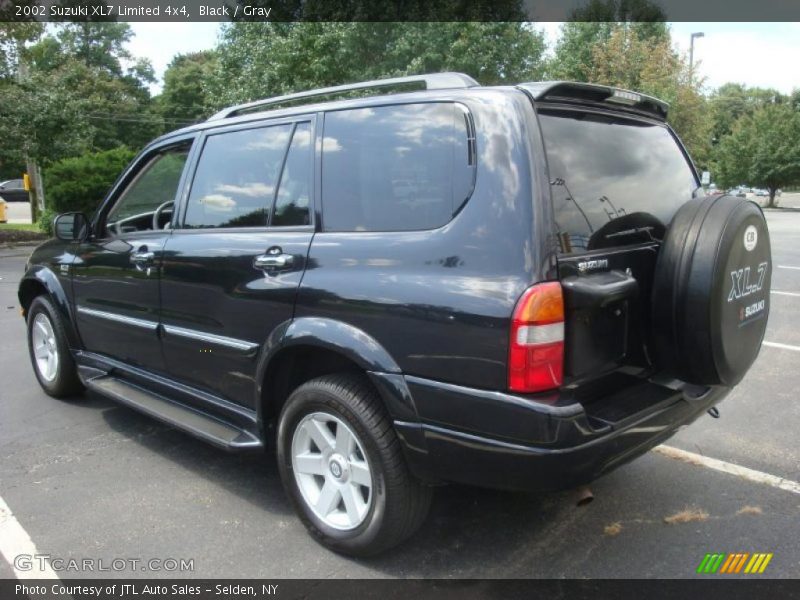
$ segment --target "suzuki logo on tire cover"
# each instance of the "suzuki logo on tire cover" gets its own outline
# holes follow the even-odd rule
[[[744,246],[748,252],[752,251],[756,247],[758,239],[758,233],[756,227],[753,225],[749,225],[746,229],[744,233]]]
[[[730,272],[732,286],[728,298],[728,302],[748,296],[757,292],[763,288],[765,276],[767,272],[768,262],[763,262],[758,265],[757,271],[758,273],[758,281],[750,284],[751,267],[747,267]]]

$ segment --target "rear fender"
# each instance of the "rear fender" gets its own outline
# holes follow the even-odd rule
[[[363,331],[349,324],[332,319],[313,317],[305,317],[286,321],[274,330],[261,349],[256,374],[258,385],[256,391],[256,403],[259,407],[266,375],[274,361],[286,350],[298,347],[315,347],[333,352],[349,360],[367,373],[380,392],[393,419],[417,420],[416,413],[412,400],[399,366],[384,348],[373,338]]]
[[[264,432],[263,404],[261,400],[266,375],[274,361],[278,360],[283,352],[294,347],[314,347],[334,352],[347,359],[364,371],[378,391],[389,414],[394,423],[410,468],[415,475],[423,479],[430,479],[427,472],[427,451],[425,439],[420,428],[418,413],[405,378],[400,368],[384,347],[364,331],[346,323],[332,319],[313,317],[304,317],[285,322],[275,329],[262,348],[257,367],[257,377],[256,402],[259,426]]]

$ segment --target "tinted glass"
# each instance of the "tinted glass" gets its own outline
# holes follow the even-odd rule
[[[331,112],[325,116],[322,171],[322,201],[324,213],[324,229],[331,231],[380,231],[433,229],[447,223],[464,202],[471,190],[473,173],[467,141],[467,122],[463,111],[451,102],[377,107]]]
[[[540,111],[540,120],[547,154],[555,219],[563,252],[577,252],[650,239],[650,235],[660,237],[679,206],[690,199],[698,183],[683,153],[666,127],[660,125],[589,113]]]
[[[156,156],[145,165],[125,190],[107,217],[107,225],[115,232],[121,233],[128,229],[139,231],[152,228],[152,213],[164,203],[174,201],[179,183],[189,153],[189,144],[165,152]]]
[[[294,132],[280,181],[274,212],[271,223],[274,226],[306,225],[310,223],[309,209],[312,171],[312,162],[311,129],[309,123],[299,123]]]
[[[191,188],[184,224],[186,228],[232,227],[265,227],[268,222],[268,211],[272,205],[279,174],[292,129],[291,123],[276,126],[217,134],[207,137]]]

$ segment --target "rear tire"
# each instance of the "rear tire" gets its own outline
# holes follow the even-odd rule
[[[414,478],[409,472],[395,431],[378,394],[363,376],[352,374],[339,374],[320,377],[303,384],[291,394],[282,410],[278,426],[277,447],[280,474],[285,488],[300,518],[313,537],[327,547],[342,554],[361,557],[373,555],[397,545],[411,536],[425,520],[433,491]]]
[[[56,398],[63,398],[81,394],[84,388],[77,374],[77,368],[70,351],[64,322],[60,314],[46,295],[40,295],[34,299],[28,310],[27,321],[27,332],[29,352],[34,372],[43,390],[49,395]]]

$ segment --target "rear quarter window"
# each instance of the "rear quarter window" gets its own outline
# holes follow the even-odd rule
[[[471,194],[474,178],[474,153],[470,147],[470,122],[464,109],[453,103],[426,103],[351,109],[327,113],[325,117],[322,158],[322,190],[323,226],[326,231],[393,231],[434,229],[450,221]]]
[[[668,128],[662,124],[597,113],[574,111],[555,111],[540,109],[539,117],[547,157],[554,215],[562,253],[581,252],[662,237],[672,217],[680,206],[691,198],[698,185],[695,175],[686,157]]]

